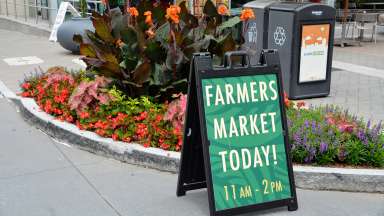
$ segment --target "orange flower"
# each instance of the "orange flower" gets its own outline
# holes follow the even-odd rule
[[[254,19],[255,17],[254,13],[252,9],[244,9],[241,11],[240,20],[245,21],[249,20],[250,19]]]
[[[223,4],[221,4],[219,5],[217,10],[218,14],[223,15],[228,15],[228,8]]]
[[[145,23],[149,25],[153,25],[152,16],[152,15],[151,11],[146,11],[145,13],[144,11],[144,16],[146,16],[145,21]]]
[[[179,6],[175,5],[171,5],[170,7],[166,9],[166,18],[171,20],[173,22],[177,24],[179,23],[179,15],[181,11],[181,8]]]
[[[131,16],[136,17],[140,14],[139,13],[138,10],[134,7],[129,7],[128,10],[128,12]]]

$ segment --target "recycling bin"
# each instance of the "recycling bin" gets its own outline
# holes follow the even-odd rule
[[[299,99],[325,96],[329,95],[330,89],[333,46],[335,19],[336,12],[334,8],[326,5],[309,3],[290,3],[278,3],[274,4],[269,7],[268,40],[268,49],[278,49],[280,57],[284,89],[290,99]]]
[[[252,9],[255,15],[256,19],[252,19],[248,21],[246,30],[244,36],[245,41],[242,48],[243,50],[247,51],[249,58],[251,64],[257,64],[259,61],[259,57],[263,49],[267,49],[268,41],[268,28],[269,10],[269,6],[278,1],[271,0],[258,0],[256,1],[249,2],[243,5],[243,8],[247,8]]]

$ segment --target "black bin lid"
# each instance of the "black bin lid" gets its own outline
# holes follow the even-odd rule
[[[277,0],[255,0],[257,1],[252,1],[247,3],[243,5],[243,8],[249,8],[264,9],[268,7],[273,4],[275,4],[279,1]]]
[[[313,19],[334,19],[335,17],[336,12],[335,8],[329,6],[324,4],[312,3],[302,3],[288,2],[284,2],[282,3],[277,3],[270,6],[269,9],[272,11],[281,11],[294,13],[298,15],[300,20]]]
[[[277,3],[270,6],[270,9],[273,10],[286,11],[290,11],[294,12],[295,11],[299,11],[309,6],[315,5],[312,3],[305,3],[287,2],[283,2],[281,3]]]

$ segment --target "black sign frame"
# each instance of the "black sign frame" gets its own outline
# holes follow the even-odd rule
[[[263,50],[260,59],[260,65],[250,67],[247,54],[243,51],[231,52],[226,53],[225,63],[225,67],[217,68],[213,68],[212,63],[212,56],[208,53],[200,53],[194,54],[191,66],[189,81],[187,107],[185,122],[183,146],[181,154],[179,175],[176,196],[182,196],[186,194],[186,191],[204,188],[207,187],[210,213],[211,216],[225,216],[278,207],[287,206],[289,211],[294,211],[298,209],[297,198],[291,159],[289,154],[290,150],[288,135],[288,129],[284,102],[281,72],[278,54],[276,50]],[[201,80],[209,78],[219,78],[239,76],[260,75],[263,74],[275,74],[276,76],[279,95],[279,101],[281,113],[284,141],[287,163],[288,177],[290,182],[291,196],[290,198],[234,208],[216,211],[213,190],[213,186],[210,163],[209,148],[209,142],[205,122],[203,94],[201,88]],[[231,64],[231,56],[242,56],[243,62],[242,67],[236,67]]]

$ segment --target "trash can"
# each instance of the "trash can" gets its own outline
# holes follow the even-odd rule
[[[277,49],[280,55],[281,67],[282,72],[284,89],[290,99],[299,99],[325,96],[329,95],[330,89],[334,31],[336,9],[326,5],[309,3],[278,3],[270,6],[268,32],[268,49]]]
[[[267,49],[268,41],[268,28],[269,10],[269,6],[278,1],[276,0],[258,0],[256,1],[249,2],[243,5],[243,8],[247,8],[252,9],[255,15],[256,19],[252,19],[248,21],[248,26],[244,36],[245,41],[242,48],[243,50],[247,51],[249,57],[250,63],[256,65],[259,61],[259,57],[263,49]]]

